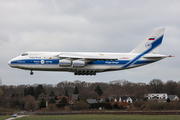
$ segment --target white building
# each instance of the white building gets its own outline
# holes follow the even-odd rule
[[[168,95],[168,97],[171,101],[174,100],[179,100],[179,97],[176,95]]]
[[[131,103],[136,101],[136,100],[135,96],[122,96],[119,98],[119,102],[124,102]]]
[[[167,93],[149,93],[151,94],[147,94],[146,93],[145,98],[150,99],[167,99],[168,97]]]

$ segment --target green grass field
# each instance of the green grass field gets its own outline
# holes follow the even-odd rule
[[[121,120],[119,119],[126,120],[180,120],[180,116],[178,115],[51,115],[47,116],[29,116],[17,119],[20,120]]]
[[[4,120],[8,118],[11,118],[13,116],[0,116],[0,120]]]

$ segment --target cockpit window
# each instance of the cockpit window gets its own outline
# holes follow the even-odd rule
[[[28,53],[23,53],[22,56],[24,56],[28,55]]]

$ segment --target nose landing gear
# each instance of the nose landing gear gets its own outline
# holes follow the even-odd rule
[[[30,75],[33,75],[34,74],[31,69]]]

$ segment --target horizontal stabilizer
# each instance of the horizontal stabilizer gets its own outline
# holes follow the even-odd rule
[[[147,54],[143,56],[143,58],[150,59],[157,59],[169,57],[170,56],[158,54]]]

